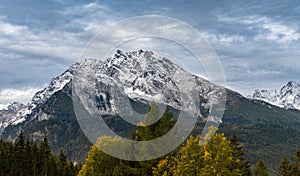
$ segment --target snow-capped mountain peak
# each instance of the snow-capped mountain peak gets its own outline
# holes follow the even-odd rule
[[[287,84],[282,87],[279,91],[277,90],[255,90],[255,91],[252,97],[254,99],[261,100],[280,107],[287,109],[300,109],[300,84],[294,81],[289,81]]]
[[[74,83],[71,87],[66,84],[76,82],[77,76],[82,73],[87,76],[82,79],[83,86],[88,85],[92,86],[91,92],[95,92],[95,103],[99,112],[109,114],[116,114],[116,101],[118,94],[115,94],[116,88],[122,90],[125,96],[143,102],[159,101],[161,103],[180,109],[186,104],[191,104],[188,101],[194,97],[189,95],[182,98],[179,91],[195,91],[195,97],[200,97],[203,101],[199,106],[203,109],[209,109],[212,104],[222,98],[224,92],[223,88],[199,77],[191,74],[166,58],[152,51],[145,51],[141,50],[128,52],[124,52],[117,50],[111,57],[104,61],[93,59],[86,59],[79,63],[73,65],[61,75],[52,79],[48,86],[35,94],[31,101],[26,105],[22,105],[15,103],[8,107],[12,111],[4,110],[0,110],[0,134],[9,125],[16,125],[23,122],[35,119],[40,120],[46,120],[53,117],[42,111],[42,108],[53,95],[57,92],[67,89],[74,89]],[[86,84],[88,80],[84,78],[91,78],[92,84]]]
[[[10,104],[1,104],[0,102],[0,110],[7,110],[7,109],[9,105]]]
[[[27,115],[31,114],[34,110],[50,98],[54,93],[59,91],[64,88],[66,84],[67,84],[72,80],[74,71],[77,69],[79,64],[73,64],[69,69],[59,76],[55,78],[53,78],[48,86],[42,90],[36,93],[31,100],[27,105],[21,104],[23,103],[14,102],[8,105],[2,109],[0,109],[0,121],[2,121],[2,123],[0,126],[0,133],[4,128],[10,124],[16,125],[25,121],[27,117]]]

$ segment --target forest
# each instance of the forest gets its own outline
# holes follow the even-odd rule
[[[112,137],[107,137],[103,136],[99,138],[96,144],[92,146],[84,163],[75,163],[71,161],[67,161],[67,158],[62,149],[58,155],[52,153],[48,141],[47,136],[45,136],[43,141],[38,144],[27,137],[27,139],[21,131],[18,137],[14,142],[0,141],[0,175],[11,176],[40,176],[72,176],[76,175],[81,176],[118,176],[146,176],[150,175],[157,176],[180,176],[184,175],[189,176],[221,176],[225,175],[236,176],[264,176],[271,175],[268,171],[263,160],[258,160],[255,166],[251,166],[249,161],[244,156],[243,144],[239,142],[237,135],[233,132],[231,137],[227,138],[223,133],[215,133],[218,129],[212,126],[205,139],[207,139],[201,146],[199,143],[200,135],[192,135],[181,145],[175,150],[163,157],[147,161],[127,161],[112,157],[99,149],[98,145],[108,141],[113,145],[119,145]],[[152,125],[146,126],[138,124],[138,128],[131,133],[130,139],[138,141],[147,141],[162,136],[172,128],[176,122],[172,117],[172,112],[167,108],[162,118]],[[293,158],[287,158],[283,156],[282,162],[278,164],[276,175],[281,176],[300,176],[300,150],[297,150]],[[146,118],[150,118],[154,114],[148,114]]]
[[[3,176],[66,176],[73,176],[77,174],[81,167],[81,165],[68,161],[66,156],[61,149],[59,155],[52,154],[48,141],[47,136],[45,136],[43,141],[39,145],[28,138],[25,138],[23,132],[21,131],[18,137],[14,142],[0,141],[0,175]]]

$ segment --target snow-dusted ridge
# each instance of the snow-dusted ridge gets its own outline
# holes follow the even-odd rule
[[[251,98],[253,99],[260,100],[264,101],[276,106],[287,109],[296,109],[300,110],[300,84],[294,81],[290,81],[279,90],[256,90]]]
[[[82,71],[86,74],[95,75],[97,80],[95,87],[97,99],[96,105],[101,112],[111,114],[116,113],[115,104],[115,98],[108,93],[114,90],[112,86],[112,82],[117,82],[117,87],[121,88],[128,97],[135,99],[149,101],[154,99],[163,103],[170,105],[175,108],[179,108],[185,100],[181,100],[179,95],[180,89],[189,89],[190,87],[186,85],[180,87],[180,82],[188,80],[193,80],[195,89],[199,97],[208,100],[200,106],[208,107],[214,102],[218,100],[222,94],[223,88],[197,76],[191,74],[166,58],[159,55],[152,51],[143,51],[143,50],[128,52],[127,53],[117,50],[113,56],[104,61],[93,59],[87,59],[81,62],[73,65],[61,75],[52,79],[49,85],[41,91],[37,92],[27,105],[20,105],[15,103],[13,106],[8,106],[6,109],[0,110],[0,134],[9,125],[16,125],[32,119],[45,120],[52,118],[39,109],[52,95],[61,90],[74,79],[76,73]]]
[[[42,90],[36,93],[31,100],[27,105],[21,104],[23,103],[14,102],[10,104],[6,105],[8,106],[0,110],[0,135],[4,128],[11,124],[16,125],[25,121],[27,117],[27,115],[31,114],[34,110],[36,108],[43,103],[49,99],[54,93],[59,91],[64,88],[64,86],[72,80],[73,76],[73,72],[77,69],[78,65],[79,64],[74,64],[66,71],[61,75],[55,78],[53,78],[48,86]]]
[[[10,104],[1,104],[0,102],[0,110],[7,110],[7,109]]]

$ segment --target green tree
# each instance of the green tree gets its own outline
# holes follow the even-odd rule
[[[99,138],[95,146],[93,146],[86,159],[85,163],[79,173],[80,176],[87,175],[118,175],[145,176],[152,175],[152,168],[158,164],[159,159],[154,159],[154,160],[138,162],[128,161],[124,161],[110,156],[106,154],[99,149],[103,145],[112,150],[124,150],[123,153],[127,153],[124,151],[130,149],[135,150],[130,146],[122,146],[127,144],[124,144],[117,138],[104,136]],[[172,114],[168,106],[164,113],[160,112],[158,107],[153,103],[152,103],[145,118],[146,122],[152,121],[156,119],[160,118],[158,121],[151,125],[145,126],[141,123],[139,124],[137,129],[130,136],[132,140],[141,141],[145,141],[153,139],[162,135],[169,131],[169,129],[173,127],[176,121],[172,118]],[[158,150],[155,146],[151,146],[150,149],[153,150]],[[149,150],[149,146],[145,146],[145,150]],[[161,113],[163,115],[160,119]]]
[[[292,171],[292,168],[287,158],[285,156],[281,162],[280,166],[279,167],[276,175],[279,176],[292,176],[291,169]]]
[[[32,166],[32,171],[33,169],[32,174],[33,176],[37,176],[39,172],[40,168],[40,162],[41,164],[40,159],[41,161],[40,153],[39,149],[36,143],[37,142],[33,142],[33,143],[31,147],[31,154],[30,152],[32,160],[31,164]]]
[[[241,170],[243,176],[249,176],[253,175],[251,170],[251,166],[249,161],[246,161],[244,157],[243,156],[244,154],[243,147],[239,141],[238,143],[238,139],[236,134],[234,133],[232,133],[232,136],[230,140],[230,145],[233,152],[233,160],[235,160],[239,161],[238,163],[234,163],[231,167],[231,171],[232,170],[238,169]]]
[[[300,150],[298,150],[295,154],[295,156],[293,158],[294,164],[290,167],[292,167],[292,174],[295,176],[300,176]]]
[[[159,109],[156,104],[152,103],[150,107],[149,112],[145,118],[145,122],[155,119],[160,118],[156,116],[161,116],[161,114],[163,114],[161,118],[155,123],[151,125],[147,126],[138,126],[138,128],[136,132],[132,135],[133,137],[132,139],[138,140],[145,141],[160,137],[166,133],[173,127],[176,122],[177,121],[173,119],[173,115],[168,106],[166,108],[164,113],[160,112]],[[152,173],[152,168],[156,166],[160,159],[161,158],[147,161],[131,163],[128,165],[134,173],[134,174],[143,175],[151,175]],[[151,150],[154,153],[159,152],[157,151],[161,149],[160,148],[156,146],[145,146],[144,150],[146,152]]]
[[[57,163],[58,161],[58,175],[65,176],[69,175],[72,170],[70,169],[68,164],[66,155],[64,154],[62,150],[60,150],[60,152],[59,157]]]
[[[254,170],[254,175],[257,176],[268,176],[268,172],[266,167],[263,161],[261,160],[259,160],[256,165],[255,169]]]
[[[160,118],[157,122],[151,125],[145,126],[142,122],[138,125],[138,129],[134,132],[131,135],[131,139],[139,141],[145,141],[153,139],[161,136],[168,132],[174,125],[177,121],[173,119],[173,115],[171,111],[169,106],[166,106],[165,112],[164,113],[160,112],[159,108],[158,107],[155,103],[151,103],[150,108],[149,106],[148,112],[145,118],[145,122],[149,122],[158,119],[156,118]]]
[[[48,176],[49,175],[52,162],[51,159],[51,150],[49,145],[47,136],[45,136],[43,142],[41,144],[40,149],[41,159],[42,157],[41,163],[42,175]]]
[[[58,157],[52,153],[46,137],[39,147],[35,142],[30,141],[28,137],[25,141],[23,133],[21,132],[15,142],[13,143],[0,140],[0,176],[16,176],[14,175],[23,176],[57,176],[61,175],[66,176],[73,176],[77,174],[80,166],[74,167],[72,163],[67,161],[65,155],[61,153],[59,157]],[[61,166],[65,166],[65,172],[60,174],[59,169]]]
[[[17,167],[12,171],[14,171],[16,175],[20,175],[21,176],[25,175],[25,163],[26,159],[24,153],[25,155],[25,140],[23,132],[21,131],[15,143],[15,155],[14,157],[16,165],[20,166],[18,167]]]
[[[31,145],[32,145],[28,137],[27,136],[25,144],[24,157],[24,161],[25,175],[33,175],[33,169],[32,164],[33,158],[31,154]]]

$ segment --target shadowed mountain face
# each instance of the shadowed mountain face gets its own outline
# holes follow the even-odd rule
[[[145,111],[149,103],[154,100],[170,106],[176,115],[176,110],[182,110],[182,105],[187,104],[189,99],[180,98],[181,81],[194,80],[193,88],[197,93],[199,113],[198,129],[202,127],[207,120],[211,120],[219,122],[223,121],[219,129],[228,136],[235,131],[246,148],[246,156],[253,164],[259,159],[264,159],[270,168],[275,168],[284,155],[291,156],[300,145],[300,112],[296,110],[286,110],[258,100],[248,99],[233,91],[221,87],[187,72],[169,60],[151,51],[139,51],[126,53],[118,50],[114,56],[104,61],[89,59],[74,65],[61,75],[53,79],[47,88],[37,93],[27,105],[20,105],[16,104],[0,111],[1,137],[6,140],[14,140],[20,130],[35,140],[40,141],[44,135],[48,135],[52,150],[58,153],[62,148],[71,160],[82,161],[86,156],[91,144],[79,127],[74,111],[72,100],[72,83],[75,73],[83,70],[87,74],[94,75],[96,79],[93,102],[98,111],[102,114],[107,124],[117,133],[123,136],[128,136],[130,132],[128,129],[135,129],[119,117],[123,115],[115,108],[117,103],[113,87],[120,89],[130,100],[132,107],[138,111]],[[207,119],[211,106],[223,98],[223,90],[227,91],[227,99],[225,113],[223,119]],[[193,131],[198,134],[198,130]]]

